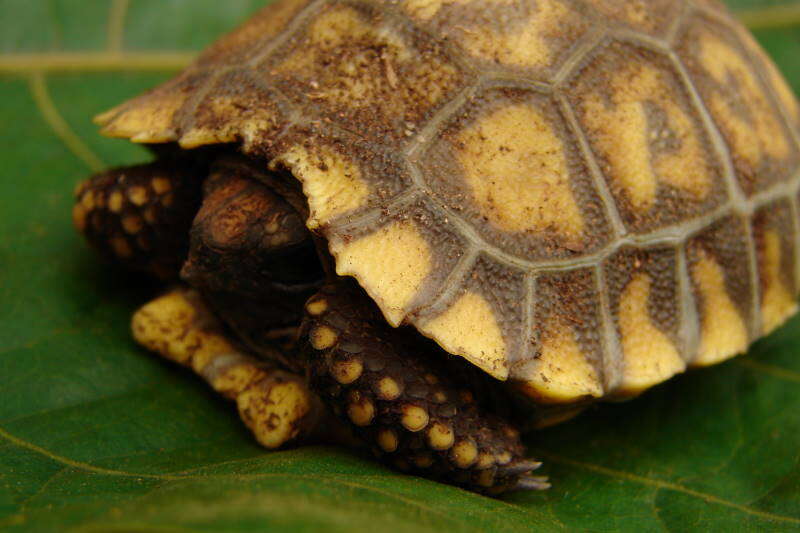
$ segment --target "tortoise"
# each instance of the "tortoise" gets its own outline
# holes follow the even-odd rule
[[[233,401],[259,441],[270,448],[326,437],[363,446],[396,468],[489,494],[548,487],[546,478],[532,475],[540,463],[526,457],[519,433],[565,421],[598,400],[625,400],[692,367],[712,365],[736,355],[794,315],[800,282],[798,192],[800,108],[786,82],[753,38],[716,0],[280,0],[217,42],[172,80],[95,118],[105,134],[148,146],[156,158],[152,163],[102,172],[77,187],[73,221],[93,245],[116,262],[177,286],[134,314],[133,334],[140,343],[194,370]]]

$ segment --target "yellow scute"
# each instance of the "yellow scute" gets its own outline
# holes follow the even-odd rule
[[[360,207],[365,203],[369,193],[369,187],[362,177],[358,166],[341,155],[323,146],[312,152],[297,144],[273,161],[272,165],[282,165],[288,168],[296,178],[302,182],[304,192],[308,199],[310,211],[307,226],[312,229],[325,224],[337,216]]]
[[[700,258],[692,269],[692,274],[702,296],[701,323],[701,340],[698,353],[692,364],[702,366],[715,364],[745,351],[748,345],[748,332],[744,320],[729,295],[725,284],[724,273],[721,267],[705,253],[701,253]]]
[[[547,321],[543,332],[538,360],[533,375],[524,386],[530,395],[544,402],[559,403],[568,403],[587,396],[598,397],[603,396],[603,389],[596,371],[592,364],[586,359],[584,351],[576,340],[574,331],[563,318],[553,317]]]
[[[733,102],[723,94],[717,93],[710,100],[710,106],[716,120],[721,126],[733,147],[736,156],[742,158],[752,167],[758,167],[765,156],[781,159],[788,157],[790,149],[787,138],[773,109],[759,83],[754,72],[741,53],[710,33],[704,33],[701,39],[701,61],[705,68],[718,84],[723,87],[730,87],[733,79],[741,96]],[[745,119],[736,105],[747,105],[748,111]]]
[[[619,308],[619,323],[624,361],[622,380],[619,386],[619,392],[623,394],[635,394],[663,381],[684,370],[686,366],[677,349],[667,336],[652,323],[648,307],[651,284],[650,276],[640,272],[632,278],[622,293]]]
[[[762,278],[763,290],[761,308],[763,333],[766,335],[781,325],[792,315],[797,311],[797,303],[791,291],[786,286],[781,275],[782,250],[780,236],[774,231],[766,231],[764,237],[764,249],[761,264],[762,270],[761,274]]]
[[[507,351],[506,343],[489,302],[482,296],[474,292],[468,291],[458,299],[445,311],[419,328],[423,333],[437,341],[448,352],[462,356],[491,375],[499,379],[506,379],[509,372],[506,359]]]
[[[483,117],[460,134],[457,142],[459,159],[474,202],[489,222],[501,229],[514,232],[536,231],[541,233],[552,232],[567,240],[580,243],[584,228],[584,220],[571,189],[569,172],[564,144],[544,115],[529,105],[516,104],[501,108]]]
[[[647,211],[655,206],[660,181],[681,190],[698,200],[703,201],[711,191],[712,177],[700,138],[690,117],[677,103],[675,92],[659,70],[645,64],[635,64],[613,74],[610,91],[611,105],[606,102],[604,95],[610,88],[599,86],[582,101],[582,119],[586,125],[595,149],[608,161],[607,175],[616,188],[622,191],[635,210]],[[647,104],[656,106],[666,117],[668,131],[652,131],[648,124]],[[663,134],[670,134],[678,141],[672,149],[653,150],[652,140]]]
[[[363,237],[348,242],[337,239],[330,240],[331,253],[336,257],[337,273],[342,276],[349,275],[354,276],[378,304],[391,326],[398,326],[405,315],[407,306],[418,291],[422,283],[433,269],[433,253],[427,241],[412,222],[402,221],[391,224]]]

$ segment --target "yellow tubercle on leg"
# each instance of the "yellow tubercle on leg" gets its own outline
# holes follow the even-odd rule
[[[221,334],[221,326],[205,307],[199,295],[191,289],[178,288],[148,303],[135,313],[132,322],[133,336],[138,343],[170,360],[191,368],[221,395],[236,402],[241,417],[259,443],[268,448],[274,449],[296,440],[314,429],[321,414],[321,406],[318,398],[310,392],[303,378],[272,367],[266,362],[242,353]]]

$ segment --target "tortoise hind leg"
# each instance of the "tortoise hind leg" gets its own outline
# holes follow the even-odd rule
[[[76,227],[86,238],[92,246],[114,262],[136,271],[145,272],[164,280],[177,279],[179,270],[187,255],[189,229],[199,206],[201,186],[206,174],[205,165],[182,158],[164,158],[149,164],[111,169],[94,175],[76,187],[76,202],[73,208],[73,221]]]
[[[308,390],[304,378],[279,369],[268,362],[245,354],[227,339],[219,322],[208,310],[197,291],[185,288],[177,288],[145,305],[135,313],[132,322],[133,336],[138,343],[170,360],[190,368],[221,395],[236,402],[240,416],[261,445],[273,449],[299,441],[313,432],[323,412],[319,399]]]
[[[301,347],[310,369],[312,386],[340,417],[351,425],[357,435],[372,446],[376,454],[397,468],[483,492],[495,494],[514,489],[543,489],[549,486],[544,478],[530,475],[541,464],[526,459],[518,431],[501,419],[485,411],[476,403],[466,380],[461,380],[430,344],[416,340],[408,332],[390,328],[377,309],[360,290],[346,280],[324,288],[306,304],[306,318],[301,331]]]

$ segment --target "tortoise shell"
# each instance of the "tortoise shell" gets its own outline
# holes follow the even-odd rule
[[[355,276],[394,327],[406,323],[500,380],[512,380],[539,402],[559,403],[635,394],[693,365],[711,365],[739,353],[795,313],[800,271],[798,264],[798,104],[785,81],[748,32],[716,0],[419,0],[383,1],[283,0],[260,11],[250,21],[212,46],[175,79],[98,117],[105,134],[142,143],[176,142],[185,150],[216,143],[236,143],[241,151],[301,181],[309,206],[308,227],[326,238],[339,275]]]

